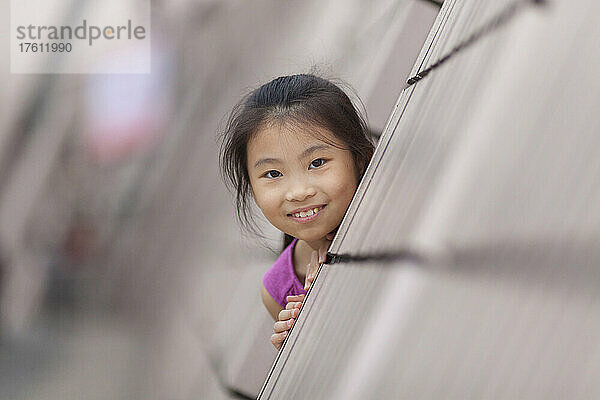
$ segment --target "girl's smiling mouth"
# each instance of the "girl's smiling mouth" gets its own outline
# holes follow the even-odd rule
[[[296,210],[292,213],[288,213],[287,216],[300,223],[304,223],[309,222],[315,219],[327,205],[320,205],[318,206],[314,206]]]

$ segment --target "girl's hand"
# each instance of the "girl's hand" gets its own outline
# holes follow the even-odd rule
[[[306,295],[302,294],[294,296],[287,296],[287,301],[286,308],[279,313],[278,318],[274,325],[274,333],[271,337],[271,341],[275,348],[279,350],[293,325]],[[318,252],[316,250],[311,253],[311,261],[307,266],[307,272],[304,289],[307,290],[314,280],[320,264],[325,262],[327,251],[335,233],[335,230],[326,236],[327,244],[320,248]]]
[[[326,259],[326,256],[329,245],[329,242],[326,247],[320,247],[318,253],[315,249],[312,253],[311,258],[311,262],[307,266],[306,278],[304,288],[304,290],[308,290],[308,289],[314,280],[319,267]]]
[[[271,337],[271,342],[278,351],[281,347],[283,342],[287,336],[291,327],[292,327],[296,317],[298,316],[302,302],[305,296],[304,294],[296,296],[287,296],[287,302],[286,308],[279,313],[278,318],[274,325],[274,333]]]

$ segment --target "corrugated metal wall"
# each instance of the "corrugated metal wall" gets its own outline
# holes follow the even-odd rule
[[[599,250],[600,218],[600,119],[595,111],[600,101],[600,26],[595,19],[600,7],[593,1],[481,1],[446,1],[411,74],[417,78],[403,90],[385,129],[370,167],[330,250],[332,263],[322,267],[301,313],[264,385],[260,399],[464,398],[597,398],[600,394],[597,376],[600,366]]]

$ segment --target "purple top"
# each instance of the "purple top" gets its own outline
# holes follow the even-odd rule
[[[281,254],[275,262],[265,273],[263,277],[263,283],[267,291],[279,305],[285,308],[287,303],[286,296],[291,295],[307,294],[304,289],[295,272],[293,264],[293,250],[297,241],[295,237],[292,242]]]

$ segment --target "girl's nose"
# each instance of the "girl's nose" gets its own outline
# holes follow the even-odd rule
[[[303,201],[313,196],[317,193],[315,187],[305,180],[297,179],[291,183],[286,192],[285,197],[286,201]]]

